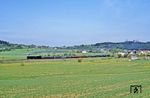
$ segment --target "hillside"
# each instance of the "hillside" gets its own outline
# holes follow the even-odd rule
[[[81,49],[81,50],[85,49],[92,50],[107,49],[118,49],[133,50],[150,50],[150,42],[144,42],[130,41],[126,41],[124,42],[116,42],[118,43],[112,42],[107,42],[99,43],[88,45],[81,45],[70,47],[66,47],[69,49],[73,49],[71,48],[76,49]]]
[[[13,49],[18,49],[31,48],[42,48],[40,47],[44,48],[47,48],[49,46],[37,46],[32,44],[32,45],[16,44],[14,44],[6,41],[0,40],[0,51],[9,51]]]
[[[124,42],[106,42],[93,44],[87,45],[78,45],[66,47],[58,47],[56,48],[67,49],[71,49],[86,50],[92,50],[107,49],[118,49],[133,50],[150,50],[150,42],[146,42],[130,41],[126,41]],[[13,44],[6,41],[4,41],[0,40],[0,50],[5,50],[16,49],[31,48],[47,48],[50,46],[41,46],[31,45],[17,44]]]
[[[146,50],[144,49],[149,50],[150,50],[150,42],[144,42],[130,41],[125,41],[127,42],[112,43],[113,42],[99,43],[93,45],[93,46],[106,48],[113,49],[111,48],[116,48],[130,50]]]

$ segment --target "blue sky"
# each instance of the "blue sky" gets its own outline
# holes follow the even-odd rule
[[[70,45],[87,44],[110,41],[115,42],[129,40],[150,41],[149,37],[150,35],[150,0],[0,0],[0,39],[15,43],[31,44],[42,45],[57,46]]]

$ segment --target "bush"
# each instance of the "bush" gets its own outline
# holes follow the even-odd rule
[[[22,63],[21,62],[20,66],[24,66],[26,64]]]
[[[119,59],[120,58],[123,56],[120,54],[117,55]]]
[[[82,63],[82,59],[78,59],[79,64],[81,61]]]

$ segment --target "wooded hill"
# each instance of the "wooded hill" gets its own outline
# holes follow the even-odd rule
[[[66,47],[58,47],[56,48],[67,49],[71,49],[86,50],[92,50],[107,49],[117,49],[132,50],[150,50],[150,42],[146,42],[132,41],[126,41],[124,42],[107,42],[99,43],[88,45],[78,45]],[[30,48],[49,48],[49,46],[41,46],[31,45],[17,44],[13,44],[6,41],[4,41],[0,40],[0,50],[5,49],[5,50],[14,49]]]
[[[0,51],[8,51],[12,49],[18,49],[31,48],[48,48],[48,46],[37,46],[32,44],[32,45],[16,44],[10,43],[6,41],[0,40]]]
[[[100,49],[117,49],[132,50],[150,50],[150,42],[144,42],[130,41],[127,41],[123,42],[107,42],[99,43],[88,45],[81,45],[69,47],[66,48],[72,49],[70,48],[77,49],[87,49],[92,50],[90,49],[94,50],[93,49],[95,50]]]

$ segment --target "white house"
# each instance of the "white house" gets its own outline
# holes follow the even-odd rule
[[[137,60],[138,59],[137,55],[131,55],[130,59],[133,60]]]
[[[137,54],[135,52],[131,52],[129,55],[129,61],[132,60],[137,60],[138,58]]]
[[[82,50],[82,53],[86,53],[88,52],[84,50],[83,52]]]

